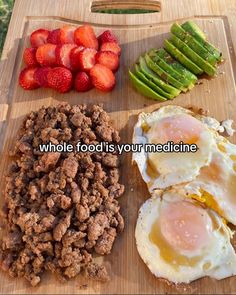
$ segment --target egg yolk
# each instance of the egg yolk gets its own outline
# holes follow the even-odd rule
[[[206,211],[202,208],[191,203],[186,201],[167,204],[169,205],[161,209],[160,224],[161,232],[166,241],[176,250],[180,252],[184,250],[189,251],[194,251],[200,249],[208,245],[209,239],[209,224],[211,227],[211,220]]]
[[[189,115],[185,114],[175,115],[170,117],[164,118],[151,126],[147,133],[149,138],[151,142],[155,144],[159,143],[163,144],[169,141],[173,141],[174,143],[178,143],[181,141],[188,144],[198,143],[197,142],[203,129],[202,123],[195,118]]]

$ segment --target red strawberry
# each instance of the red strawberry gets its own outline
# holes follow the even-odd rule
[[[76,43],[74,41],[74,33],[76,29],[76,27],[69,25],[65,25],[67,26],[63,26],[60,30],[59,39],[60,39],[60,43],[63,44],[72,44]]]
[[[84,92],[89,90],[93,88],[93,85],[90,76],[85,72],[78,72],[75,78],[74,85],[75,90],[79,92]]]
[[[55,45],[60,44],[60,38],[59,40],[60,34],[60,29],[54,29],[56,30],[52,30],[49,34],[47,39],[47,43],[50,43]]]
[[[96,62],[105,66],[110,69],[110,70],[115,71],[118,69],[119,65],[119,57],[114,52],[108,51],[101,51],[96,54]]]
[[[91,48],[86,48],[79,52],[78,57],[78,63],[79,69],[81,69],[83,71],[88,71],[94,66],[96,62],[95,58],[97,51],[95,49]]]
[[[76,47],[76,45],[74,44],[64,44],[56,47],[56,59],[57,63],[59,66],[63,66],[69,69],[71,69],[72,68],[70,58],[70,54],[72,49]]]
[[[23,59],[26,65],[27,64],[29,66],[37,66],[38,64],[37,60],[36,59],[36,50],[38,49],[34,48],[26,48],[23,55]]]
[[[110,30],[107,30],[103,32],[98,38],[99,43],[100,45],[107,42],[114,42],[118,43],[118,41],[116,37]]]
[[[40,86],[36,81],[34,78],[34,75],[35,71],[39,68],[35,67],[28,67],[24,69],[23,69],[20,74],[19,77],[19,82],[20,86],[26,90],[30,90],[39,88]]]
[[[43,67],[36,69],[36,70],[34,74],[34,78],[37,83],[42,87],[48,87],[48,83],[47,76],[49,72],[52,69],[49,67]]]
[[[31,46],[34,47],[38,47],[42,45],[47,43],[47,39],[49,34],[49,31],[44,29],[39,29],[35,31],[31,34],[30,38]]]
[[[63,67],[55,67],[49,71],[47,76],[48,82],[49,87],[50,87],[62,93],[67,92],[71,89],[72,85],[72,75],[71,71]]]
[[[37,49],[36,54],[36,58],[40,65],[43,66],[54,66],[56,63],[56,54],[55,56],[56,45],[52,44],[44,44]]]
[[[121,49],[119,45],[115,42],[105,42],[107,43],[103,43],[101,46],[100,51],[111,51],[118,55],[118,57],[121,53]]]
[[[101,91],[106,92],[110,91],[114,88],[116,81],[115,82],[115,77],[112,71],[103,65],[99,64],[96,64],[90,71],[90,75],[94,86]]]
[[[79,69],[79,52],[83,50],[84,48],[83,46],[80,46],[73,48],[70,53],[70,57],[71,65],[73,71],[78,71]]]
[[[97,50],[98,50],[98,41],[96,37],[95,33],[93,29],[90,25],[83,25],[76,29],[74,33],[74,38],[75,42],[77,45],[81,45],[87,48],[93,48]]]

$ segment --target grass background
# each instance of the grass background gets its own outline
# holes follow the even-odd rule
[[[4,44],[5,39],[7,32],[8,27],[10,20],[11,15],[13,6],[14,4],[14,0],[0,0],[0,56],[1,58],[2,51]],[[152,11],[133,9],[125,9],[121,10],[115,9],[112,9],[108,10],[102,10],[98,12],[105,13],[120,14],[124,13],[126,14],[143,13],[152,12]]]

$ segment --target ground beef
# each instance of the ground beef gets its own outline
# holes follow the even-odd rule
[[[110,253],[117,234],[123,231],[124,223],[117,198],[124,192],[124,186],[119,183],[119,160],[117,154],[98,153],[54,152],[43,153],[39,151],[38,145],[51,142],[55,144],[66,142],[74,145],[79,141],[87,144],[100,142],[104,140],[114,144],[118,143],[120,139],[119,134],[109,123],[109,116],[98,104],[89,108],[85,105],[74,105],[64,104],[56,107],[43,108],[28,115],[19,131],[14,150],[11,154],[13,158],[6,180],[5,197],[6,202],[2,215],[5,222],[5,232],[0,249],[0,267],[14,277],[25,277],[34,287],[40,282],[43,272],[47,270],[53,272],[62,282],[74,277],[83,272],[89,278],[105,281],[109,276],[105,267],[94,263],[92,255],[104,255]]]

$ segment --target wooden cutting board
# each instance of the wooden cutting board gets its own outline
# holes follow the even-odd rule
[[[236,1],[184,0],[162,0],[160,13],[134,15],[115,15],[92,13],[90,7],[98,7],[149,8],[156,9],[160,8],[160,1],[101,1],[81,0],[16,0],[14,9],[0,65],[0,136],[1,144],[0,151],[1,163],[0,167],[1,191],[4,187],[4,175],[9,159],[6,152],[14,145],[15,135],[24,116],[31,110],[36,110],[43,105],[55,104],[66,101],[72,104],[89,103],[103,103],[106,110],[110,113],[113,123],[121,132],[122,142],[127,143],[131,142],[133,127],[137,119],[137,114],[142,111],[152,111],[159,107],[170,103],[186,107],[192,106],[209,110],[209,115],[221,120],[228,118],[236,119],[235,65],[236,31]],[[100,93],[95,90],[82,94],[72,92],[62,95],[50,90],[40,89],[36,91],[24,91],[17,84],[19,72],[22,67],[22,54],[24,49],[29,43],[28,37],[32,31],[40,27],[52,29],[59,27],[67,23],[78,25],[84,22],[92,23],[97,33],[107,28],[111,28],[119,38],[122,48],[122,53],[120,69],[117,74],[117,86],[113,92],[106,94]],[[4,273],[0,272],[0,294],[7,294],[69,294],[82,293],[139,294],[194,293],[203,294],[236,293],[236,276],[220,281],[205,278],[183,286],[173,286],[155,278],[148,270],[146,266],[139,257],[136,249],[134,237],[134,230],[139,206],[150,196],[136,168],[131,165],[131,154],[123,154],[122,181],[126,187],[126,192],[121,199],[122,212],[125,217],[126,228],[123,234],[116,240],[112,253],[102,259],[111,271],[111,281],[105,284],[91,282],[87,282],[80,278],[71,281],[66,284],[61,284],[48,274],[44,275],[40,286],[35,288],[30,287],[23,279],[13,279]],[[181,95],[172,102],[160,103],[148,99],[140,95],[133,89],[128,80],[127,70],[142,53],[153,47],[162,47],[164,39],[168,36],[170,26],[176,19],[180,22],[188,19],[194,19],[208,34],[210,41],[220,47],[226,60],[220,67],[218,77],[210,80],[203,79],[203,84],[196,86],[192,91]],[[236,136],[231,140],[236,144]]]

